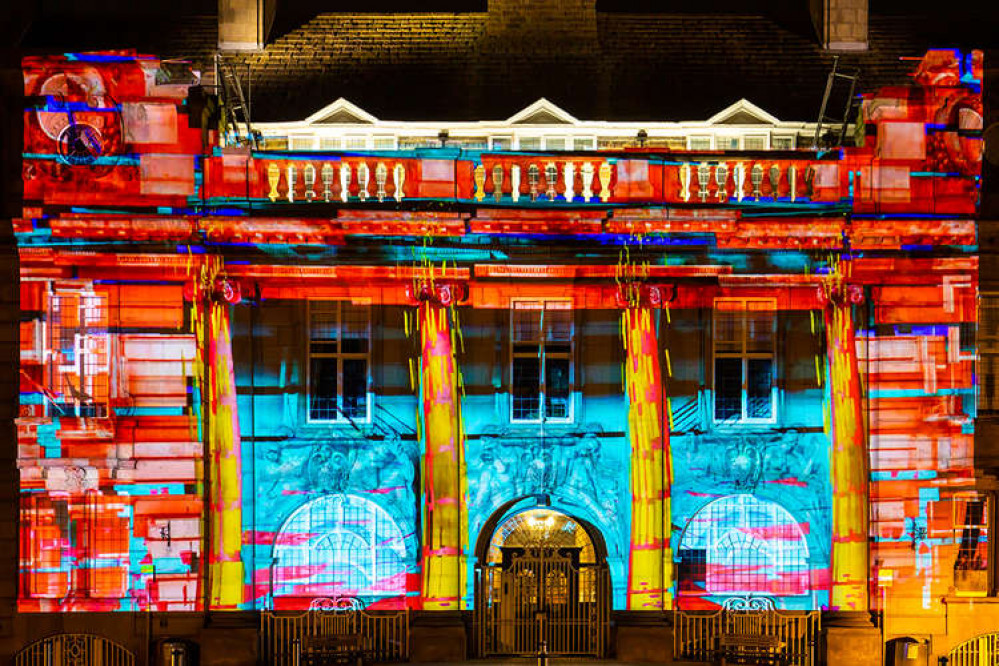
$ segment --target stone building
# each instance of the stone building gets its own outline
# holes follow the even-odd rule
[[[584,0],[551,3],[494,1],[481,13],[326,14],[274,35],[268,3],[221,3],[210,30],[143,36],[163,58],[122,51],[25,56],[16,66],[16,104],[6,117],[22,139],[8,205],[17,331],[15,443],[6,454],[11,579],[0,641],[22,664],[74,654],[157,664],[189,649],[208,663],[282,663],[356,640],[370,659],[420,661],[534,654],[543,640],[549,653],[638,661],[709,661],[726,641],[774,640],[794,663],[950,658],[964,664],[995,648],[994,463],[981,436],[996,408],[994,298],[978,277],[990,254],[978,206],[992,210],[982,88],[988,61],[981,51],[927,50],[858,3],[829,1],[812,12],[808,38],[768,17],[619,14]],[[200,85],[217,77],[207,57],[217,44],[250,92],[257,147],[239,124],[218,133]],[[860,76],[863,104],[841,126],[814,122],[834,50]],[[738,31],[741,48],[691,51],[713,29]],[[771,60],[754,56],[777,41],[773,63],[794,59],[798,72],[782,81],[767,75]],[[172,60],[170,43],[190,46],[194,66]]]

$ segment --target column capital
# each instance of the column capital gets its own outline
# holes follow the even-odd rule
[[[675,284],[655,283],[649,283],[637,281],[625,281],[618,284],[616,299],[619,307],[640,307],[656,309],[664,308],[676,298],[677,289]]]
[[[463,282],[450,280],[440,281],[422,280],[406,286],[406,295],[413,305],[419,305],[423,303],[430,303],[446,307],[458,304],[466,300],[468,293],[467,285]]]

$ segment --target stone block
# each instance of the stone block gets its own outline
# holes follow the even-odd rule
[[[673,659],[673,629],[663,623],[662,625],[635,626],[618,626],[616,632],[616,657],[618,661],[633,663],[671,663]]]

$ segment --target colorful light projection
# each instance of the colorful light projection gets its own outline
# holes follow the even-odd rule
[[[984,594],[987,569],[986,499],[974,487],[973,442],[977,259],[973,213],[980,155],[979,59],[966,66],[953,52],[930,52],[911,87],[885,90],[865,101],[867,143],[824,160],[751,158],[745,165],[692,166],[679,160],[603,154],[532,182],[524,156],[473,153],[451,162],[413,154],[338,156],[340,180],[323,177],[330,156],[298,165],[299,155],[201,154],[200,134],[185,123],[184,90],[155,60],[123,54],[25,60],[25,217],[17,222],[22,268],[20,467],[22,516],[20,608],[32,611],[308,608],[318,596],[359,596],[372,607],[467,608],[472,597],[477,534],[512,500],[537,497],[601,533],[618,609],[716,608],[742,596],[767,596],[779,607],[861,609],[871,605],[933,615],[945,593]],[[350,204],[380,197],[396,206],[411,196],[482,205],[472,213],[370,210]],[[646,266],[623,284],[616,254],[638,234]],[[284,216],[282,204],[320,205],[320,183],[340,208],[319,218]],[[518,312],[533,309],[551,314],[513,351]],[[408,262],[418,250],[448,259],[437,275]],[[538,362],[514,384],[515,362],[531,344]],[[269,206],[266,217],[242,215],[246,202]],[[426,236],[448,238],[447,250],[427,245]],[[486,209],[497,197],[514,207]]]

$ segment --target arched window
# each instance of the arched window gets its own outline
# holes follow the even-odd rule
[[[764,501],[746,493],[718,499],[702,507],[689,522],[682,536],[678,554],[680,561],[678,571],[680,593],[718,595],[738,594],[764,594],[776,596],[802,595],[809,592],[809,555],[804,530],[787,510],[775,502]]]
[[[319,597],[359,597],[369,604],[380,599],[404,595],[406,590],[406,554],[403,534],[396,523],[385,510],[369,500],[353,495],[338,494],[321,497],[300,507],[287,519],[275,539],[273,555],[272,596],[286,599],[281,605],[287,607],[289,598],[300,598],[302,607],[308,607],[311,599]]]

